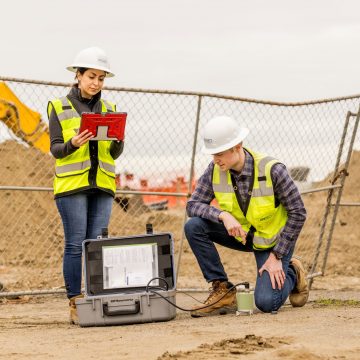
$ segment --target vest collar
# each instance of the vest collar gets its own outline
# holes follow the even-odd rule
[[[90,99],[84,98],[81,96],[81,92],[76,83],[71,89],[68,95],[69,98],[73,98],[81,102],[89,105],[90,106],[94,104],[100,100],[101,98],[101,91],[94,96]]]

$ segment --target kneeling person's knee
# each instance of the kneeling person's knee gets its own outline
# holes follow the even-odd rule
[[[272,311],[276,311],[279,309],[278,308],[274,302],[274,298],[272,293],[267,293],[257,294],[256,292],[255,297],[255,304],[257,308],[261,311],[265,313],[271,313]]]
[[[185,223],[184,228],[184,232],[189,241],[189,239],[193,233],[199,230],[201,231],[202,227],[202,219],[198,217],[194,217],[192,218],[191,218]]]

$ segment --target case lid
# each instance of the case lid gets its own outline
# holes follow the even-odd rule
[[[83,242],[85,292],[87,296],[92,296],[121,293],[138,292],[144,292],[147,286],[162,288],[168,290],[174,289],[176,280],[175,275],[173,241],[170,233],[156,233],[128,237],[89,239]],[[160,279],[159,278],[165,279],[166,283]],[[150,283],[150,279],[155,279]]]

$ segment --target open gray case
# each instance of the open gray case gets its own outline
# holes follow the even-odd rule
[[[170,320],[176,317],[176,308],[164,299],[166,299],[175,304],[176,288],[176,281],[174,263],[174,249],[172,235],[168,233],[155,233],[125,237],[89,239],[83,242],[85,295],[83,299],[77,299],[76,303],[80,327],[128,324]],[[157,294],[153,293],[153,289]]]

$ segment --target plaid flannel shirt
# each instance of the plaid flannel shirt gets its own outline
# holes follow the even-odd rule
[[[294,247],[301,230],[306,219],[306,210],[298,189],[296,185],[290,176],[284,164],[276,163],[271,170],[271,174],[274,190],[274,194],[278,201],[285,207],[288,217],[287,221],[283,229],[279,235],[278,241],[273,250],[280,254],[285,255]],[[187,204],[187,213],[189,217],[200,217],[208,219],[215,222],[220,222],[218,218],[222,210],[210,205],[211,202],[215,197],[212,185],[212,177],[214,164],[212,161],[199,179],[196,187],[192,195]],[[245,149],[245,164],[240,174],[230,170],[235,180],[237,186],[237,190],[241,200],[240,207],[244,213],[244,207],[247,202],[248,195],[254,168],[254,162],[252,156]]]

